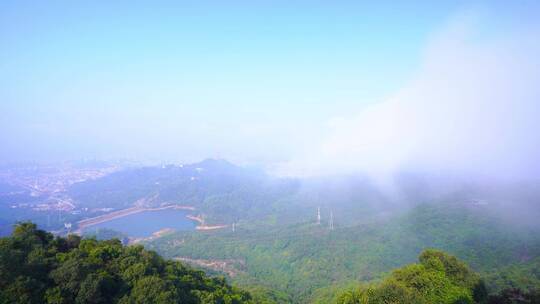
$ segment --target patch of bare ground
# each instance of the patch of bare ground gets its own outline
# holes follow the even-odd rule
[[[242,272],[245,267],[245,261],[240,259],[232,259],[220,260],[214,259],[210,260],[202,259],[194,259],[183,257],[173,258],[176,260],[190,264],[190,265],[205,268],[216,271],[222,272],[226,274],[230,277],[234,277]]]
[[[175,231],[174,229],[170,228],[166,228],[162,229],[153,233],[150,237],[142,238],[133,238],[129,240],[129,242],[130,244],[134,244],[139,243],[145,241],[151,241],[168,234],[174,233]]]

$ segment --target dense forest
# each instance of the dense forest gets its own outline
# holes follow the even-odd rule
[[[120,303],[124,304],[149,303],[225,303],[229,304],[254,303],[249,294],[227,284],[223,278],[210,277],[179,262],[165,260],[154,252],[145,250],[142,246],[124,246],[117,240],[99,241],[95,239],[83,239],[73,234],[65,238],[58,237],[39,229],[33,223],[21,223],[15,227],[10,237],[0,239],[0,303],[4,304],[19,303],[24,304],[39,303],[57,304],[80,303]]]
[[[208,233],[177,232],[146,243],[146,247],[154,250],[168,258],[187,257],[193,259],[226,261],[235,271],[232,281],[244,287],[261,286],[272,291],[280,300],[276,303],[329,303],[340,289],[355,283],[378,280],[394,269],[413,262],[424,248],[436,248],[457,256],[468,264],[485,279],[485,283],[491,295],[509,288],[530,289],[540,285],[540,265],[537,258],[540,254],[540,238],[536,230],[507,226],[498,218],[489,214],[487,206],[474,206],[438,203],[419,205],[400,215],[374,222],[352,226],[337,226],[331,231],[327,222],[310,222],[281,227],[257,227],[239,225],[234,233],[230,230]]]
[[[283,303],[288,300],[277,292],[261,288],[251,287],[256,296],[231,286],[223,278],[211,277],[180,262],[165,260],[154,252],[146,250],[141,246],[124,246],[116,239],[101,241],[91,238],[82,239],[78,236],[58,237],[39,229],[33,223],[20,223],[15,227],[11,236],[0,239],[0,303],[47,303],[51,304],[70,303],[195,303],[235,304],[246,303]],[[540,303],[540,290],[536,288],[525,290],[517,288],[507,288],[496,294],[489,295],[484,279],[457,258],[439,250],[427,249],[420,254],[418,263],[408,265],[394,270],[380,279],[347,288],[335,289],[332,298],[323,303],[350,304],[381,304],[385,303],[422,304],[440,303],[457,304],[477,303],[490,304],[531,304]]]
[[[540,303],[540,290],[523,291],[519,289],[507,289],[496,295],[488,295],[484,281],[465,264],[454,257],[438,250],[425,250],[419,257],[419,263],[408,265],[393,271],[391,275],[376,284],[362,285],[342,293],[337,298],[336,304],[366,304],[385,303],[404,304],[411,303],[420,304],[424,303],[455,304],[478,303],[496,304],[515,303]]]

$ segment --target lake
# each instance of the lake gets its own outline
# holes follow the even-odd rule
[[[149,237],[153,233],[165,228],[171,228],[180,231],[194,231],[197,223],[185,217],[190,212],[185,210],[165,209],[166,210],[150,211],[146,211],[134,214],[128,215],[124,217],[115,219],[88,227],[85,231],[90,232],[94,230],[103,228],[110,229],[121,232],[131,237]]]

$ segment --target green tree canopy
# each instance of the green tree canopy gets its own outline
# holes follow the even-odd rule
[[[78,303],[92,304],[109,303],[154,303],[159,304],[190,303],[216,303],[231,304],[254,303],[250,295],[227,284],[224,279],[208,277],[202,271],[198,271],[176,261],[166,261],[154,252],[145,250],[142,246],[123,246],[117,239],[102,241],[91,239],[82,239],[77,236],[71,235],[66,238],[58,237],[39,229],[33,223],[19,223],[15,228],[11,236],[0,239],[0,303],[22,303],[26,304],[39,303],[59,304]]]
[[[424,251],[419,258],[419,263],[408,265],[393,271],[391,275],[379,284],[373,284],[346,291],[339,296],[337,302],[339,304],[352,304],[415,303],[420,304],[425,303],[456,304],[461,303],[465,304],[485,301],[487,294],[480,291],[484,288],[483,283],[478,275],[469,269],[467,265],[463,263],[456,258],[441,251],[430,249]]]

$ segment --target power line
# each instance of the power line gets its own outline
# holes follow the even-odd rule
[[[240,244],[252,242],[271,240],[285,240],[299,237],[310,236],[320,236],[320,230],[313,230],[309,231],[290,234],[283,235],[279,235],[279,232],[260,236],[252,237],[248,237],[240,239],[232,240],[225,237],[219,237],[219,239],[213,239],[213,242],[222,242],[224,246]],[[342,227],[342,230],[349,228],[347,227]],[[194,242],[198,240],[192,239]]]

